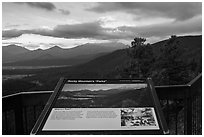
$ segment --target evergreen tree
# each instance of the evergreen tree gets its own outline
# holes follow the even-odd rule
[[[124,67],[121,73],[121,74],[125,74],[126,77],[129,76],[129,78],[145,78],[149,76],[151,74],[150,71],[154,62],[154,56],[152,46],[149,44],[145,44],[146,40],[145,38],[137,38],[137,37],[131,42],[131,46],[128,51],[128,55],[129,55],[131,59],[128,64]]]
[[[185,83],[189,80],[189,76],[188,67],[186,63],[181,59],[182,53],[182,51],[180,43],[175,35],[173,35],[161,48],[161,53],[155,64],[155,69],[154,73],[152,73],[153,78],[157,85],[168,85],[181,84]]]

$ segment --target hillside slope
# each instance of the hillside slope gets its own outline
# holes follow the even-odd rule
[[[195,58],[197,60],[201,60],[202,58],[202,35],[197,35],[199,36],[183,36],[177,37],[177,41],[179,41],[179,45],[180,44],[183,51],[183,53],[182,58],[186,61],[188,61],[192,59],[193,58]],[[159,55],[160,53],[160,52],[159,48],[167,42],[167,40],[163,40],[165,41],[162,41],[152,44],[155,55]]]
[[[83,70],[83,72],[87,71],[88,72],[95,72],[104,73],[112,71],[118,66],[121,66],[125,64],[130,58],[127,53],[127,49],[121,49],[123,50],[118,50],[109,54],[99,57],[85,64],[80,65],[77,69],[80,71]],[[195,61],[200,62],[202,59],[202,36],[181,36],[183,37],[178,37],[178,41],[179,41],[184,53],[183,52],[182,58],[184,61],[189,62],[194,59]],[[152,44],[153,50],[156,56],[159,56],[160,52],[159,48],[166,43],[167,40],[166,40]]]

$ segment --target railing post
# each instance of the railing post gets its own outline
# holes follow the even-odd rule
[[[15,124],[16,134],[19,135],[23,135],[24,133],[24,132],[23,128],[24,130],[23,125],[23,108],[22,104],[21,95],[17,96],[16,96],[14,112],[15,114]]]
[[[186,91],[185,101],[184,110],[184,134],[191,135],[192,135],[192,98],[190,94],[191,94],[191,87],[189,87]]]

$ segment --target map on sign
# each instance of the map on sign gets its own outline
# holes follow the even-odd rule
[[[65,80],[61,85],[60,90],[56,93],[50,106],[48,115],[44,120],[41,126],[41,131],[46,133],[56,131],[60,132],[73,131],[135,131],[160,130],[160,125],[158,121],[158,113],[156,113],[155,104],[154,100],[152,97],[148,83],[144,80]]]

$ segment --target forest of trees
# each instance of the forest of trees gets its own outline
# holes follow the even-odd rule
[[[145,44],[146,40],[145,38],[136,38],[131,42],[131,46],[128,50],[127,53],[130,57],[131,58],[129,62],[125,65],[123,67],[117,68],[115,69],[118,73],[118,78],[144,78],[151,77],[157,86],[158,85],[169,85],[184,84],[190,81],[191,80],[200,73],[201,73],[201,64],[195,63],[197,62],[193,59],[190,63],[183,60],[182,58],[183,50],[181,47],[180,43],[177,39],[177,36],[173,35],[172,35],[165,44],[160,47],[160,50],[157,55],[153,52],[153,48],[149,43]]]

